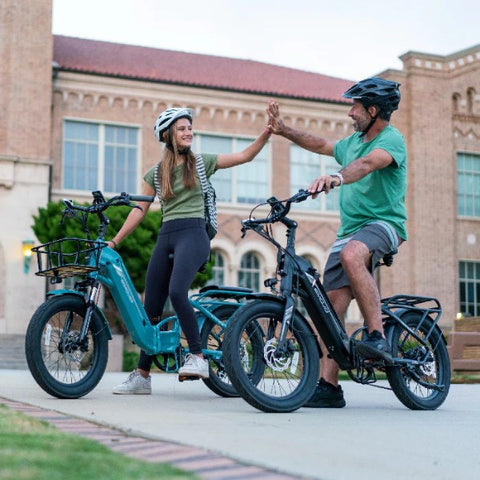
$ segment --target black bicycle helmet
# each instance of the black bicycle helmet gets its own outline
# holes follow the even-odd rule
[[[158,117],[155,123],[154,128],[154,132],[155,136],[159,142],[164,142],[163,133],[174,123],[181,118],[188,118],[192,123],[193,117],[193,110],[189,108],[169,108],[161,113]]]
[[[399,89],[400,84],[396,82],[376,77],[372,77],[359,82],[347,90],[342,97],[360,101],[366,109],[373,105],[378,106],[380,117],[388,121],[393,111],[397,110],[401,97]]]

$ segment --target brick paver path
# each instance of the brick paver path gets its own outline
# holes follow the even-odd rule
[[[204,449],[129,435],[118,430],[64,414],[30,405],[5,399],[0,399],[1,403],[12,409],[23,413],[27,415],[50,423],[60,430],[83,436],[105,445],[114,451],[148,462],[166,463],[195,474],[204,480],[297,480],[301,477],[293,477],[256,466],[247,465]]]

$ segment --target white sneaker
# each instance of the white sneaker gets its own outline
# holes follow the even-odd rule
[[[194,354],[188,353],[186,356],[185,363],[178,371],[179,376],[193,376],[203,378],[209,378],[209,365],[208,361]]]
[[[126,381],[118,385],[113,388],[113,394],[142,394],[146,395],[151,394],[151,377],[146,378],[142,377],[140,373],[135,370],[129,376]]]

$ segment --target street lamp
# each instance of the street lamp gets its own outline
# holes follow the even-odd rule
[[[23,240],[22,243],[22,249],[24,260],[24,267],[23,269],[25,274],[29,273],[30,264],[32,253],[32,249],[34,246],[34,241],[29,239],[27,240]]]

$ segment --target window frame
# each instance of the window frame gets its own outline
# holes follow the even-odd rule
[[[225,285],[225,281],[227,274],[227,268],[226,256],[224,252],[217,248],[212,248],[212,253],[214,257],[214,264],[212,268],[212,277],[207,281],[207,285]],[[217,257],[221,257],[223,263],[221,266],[217,265]],[[217,281],[217,276],[223,277],[221,281]]]
[[[462,151],[458,151],[456,154],[456,172],[457,180],[456,185],[457,217],[464,218],[471,220],[480,220],[480,153]],[[460,170],[459,168],[460,156],[464,159],[467,157],[473,157],[478,163],[479,168],[478,171],[472,169],[470,170]],[[468,180],[471,186],[467,192],[460,192],[460,180],[462,175],[465,176],[470,173]],[[473,213],[472,214],[466,213],[468,206]],[[463,182],[464,185],[468,182]]]
[[[262,264],[261,257],[256,251],[252,250],[248,250],[241,255],[238,267],[237,274],[237,285],[241,287],[251,288],[255,291],[260,291],[261,287],[262,273]],[[242,267],[242,263],[243,259],[248,256],[253,256],[258,263],[258,270],[250,267],[246,268]],[[257,280],[256,285],[243,285],[239,278],[241,274],[249,277],[250,279],[253,275],[257,276]]]
[[[194,140],[194,148],[195,152],[207,154],[216,154],[237,152],[244,149],[241,147],[237,147],[238,140],[252,142],[258,137],[247,135],[234,135],[216,132],[199,131],[195,131]],[[271,167],[272,163],[271,144],[270,139],[261,150],[265,150],[265,164],[266,178],[265,183],[266,195],[258,198],[249,202],[238,201],[238,168],[228,169],[230,176],[230,184],[231,200],[224,200],[220,199],[217,192],[217,197],[216,202],[220,205],[226,205],[240,207],[247,205],[254,205],[269,197],[272,187],[272,180]],[[203,148],[201,139],[206,136],[231,140],[231,152],[212,152]],[[218,172],[210,179],[215,189],[215,175],[218,175]]]
[[[87,119],[75,117],[62,117],[62,124],[61,153],[61,176],[60,181],[61,183],[60,190],[78,196],[84,196],[91,193],[91,190],[87,189],[69,188],[65,187],[65,152],[66,126],[67,122],[82,124],[94,125],[99,129],[99,133],[97,143],[98,150],[97,179],[95,190],[99,190],[106,195],[112,195],[120,193],[119,191],[112,192],[105,189],[105,160],[106,138],[105,131],[107,126],[111,127],[128,128],[136,130],[136,144],[134,192],[127,192],[132,193],[139,192],[141,187],[141,164],[142,136],[141,132],[142,126],[134,123],[105,121],[94,119]]]
[[[459,300],[458,304],[459,312],[466,316],[479,317],[480,315],[480,261],[476,260],[459,260],[458,265],[458,270],[459,282],[458,284]],[[464,270],[466,273],[470,264],[474,269],[474,273],[473,277],[465,276],[467,275],[462,276],[462,265],[464,266]],[[470,284],[473,293],[473,298],[471,301],[468,292]],[[469,305],[473,305],[473,313],[468,310],[468,304]],[[462,291],[466,292],[464,293],[465,300],[462,302]],[[462,303],[466,306],[466,308],[462,311]]]
[[[289,147],[289,162],[290,184],[289,186],[291,195],[295,194],[301,188],[307,188],[310,182],[320,175],[325,175],[334,171],[338,171],[341,167],[332,156],[314,153],[303,149],[297,145],[291,144]],[[304,202],[293,206],[304,211],[308,211],[330,215],[339,215],[339,189],[332,189],[329,196],[322,194],[317,197],[314,202]],[[303,164],[305,167],[305,163],[294,162],[294,156],[291,152],[298,151],[310,161],[318,158],[318,170],[315,176],[305,180],[306,184],[295,186],[293,184],[293,169],[294,165],[301,169]],[[328,208],[328,203],[333,203],[337,208]],[[314,164],[307,162],[308,167],[316,168]]]

